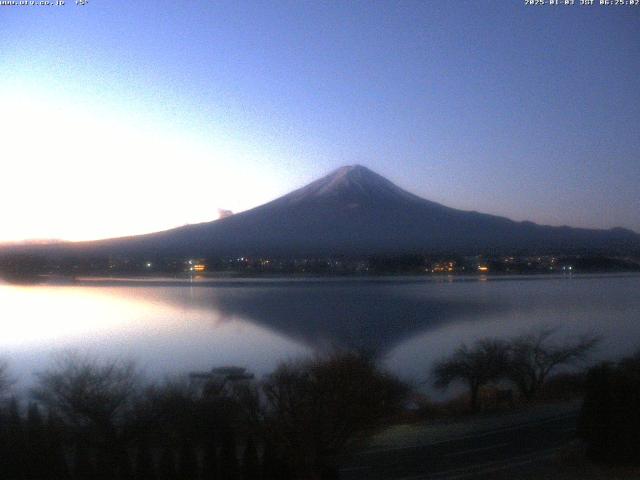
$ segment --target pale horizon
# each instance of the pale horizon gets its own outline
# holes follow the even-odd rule
[[[147,233],[216,219],[218,209],[241,212],[273,200],[345,164],[363,164],[412,193],[447,206],[544,224],[606,229],[620,226],[640,233],[640,139],[634,128],[640,115],[640,47],[637,42],[638,8],[528,8],[519,3],[426,4],[421,2],[329,4],[269,2],[246,8],[233,4],[173,4],[158,8],[155,2],[93,2],[79,6],[70,2],[61,8],[3,8],[0,33],[6,53],[0,61],[4,88],[0,90],[3,186],[0,197],[4,210],[0,242],[47,238],[89,240]]]
[[[53,237],[27,238],[11,240],[0,240],[0,244],[37,244],[75,242],[100,240],[141,235],[177,228],[188,225],[211,222],[255,208],[275,200],[281,196],[267,200],[267,201],[240,211],[234,211],[218,208],[217,211],[217,217],[175,225],[171,225],[167,227],[149,231],[137,231],[110,236],[86,238],[82,237],[78,238],[55,238]],[[516,219],[505,217],[517,222],[526,221],[532,221],[537,224],[541,225],[558,226],[567,226],[577,228],[597,229],[626,228],[618,226],[604,228],[600,227],[582,227],[574,225],[560,224],[556,224],[537,222],[528,218]],[[301,185],[290,189],[284,195],[306,185]],[[459,209],[465,211],[472,211],[475,209]],[[334,169],[332,172],[327,172],[328,175],[338,169]],[[347,167],[347,164],[337,168]],[[493,214],[490,212],[479,212],[482,213]],[[401,185],[396,185],[401,188]]]

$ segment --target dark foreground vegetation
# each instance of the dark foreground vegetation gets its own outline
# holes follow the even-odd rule
[[[424,420],[454,413],[457,400],[414,407],[410,388],[380,368],[371,356],[345,350],[303,361],[282,363],[273,373],[258,381],[239,368],[226,368],[157,383],[145,382],[133,362],[103,361],[75,354],[60,355],[48,370],[39,373],[28,398],[17,399],[13,395],[7,364],[0,364],[0,474],[1,480],[288,480],[339,479],[339,466],[376,430],[395,421]],[[578,431],[587,444],[589,459],[607,464],[637,464],[640,456],[640,355],[614,363],[603,363],[585,371],[574,367],[591,353],[599,340],[594,336],[558,341],[555,331],[546,329],[504,340],[485,338],[468,347],[463,345],[433,368],[434,382],[443,388],[457,381],[467,385],[466,407],[456,412],[465,414],[546,400],[550,392],[568,392],[585,398]],[[573,372],[556,372],[569,365],[574,366]]]
[[[586,456],[593,462],[611,466],[640,466],[640,352],[616,362],[602,362],[585,371],[580,369],[553,375],[558,370],[585,361],[599,343],[599,338],[591,335],[572,340],[554,341],[555,330],[543,329],[508,340],[492,338],[481,339],[471,346],[461,345],[452,355],[436,364],[432,370],[435,385],[444,389],[457,380],[467,386],[467,411],[474,412],[485,409],[512,407],[515,402],[530,403],[550,394],[555,401],[566,393],[584,398],[579,418],[578,433],[586,445]],[[428,405],[425,410],[433,416],[443,415],[444,409]],[[448,413],[456,412],[455,402],[449,402]]]
[[[260,382],[246,381],[230,375],[145,385],[132,363],[101,362],[75,355],[66,355],[49,371],[41,372],[28,404],[11,397],[0,415],[0,473],[3,480],[53,479],[60,480],[118,479],[153,480],[247,480],[326,479],[337,478],[337,459],[362,437],[400,409],[407,390],[403,384],[378,368],[371,358],[355,353],[339,353],[308,361],[282,364],[275,372]],[[2,368],[3,387],[7,390],[6,368]]]
[[[502,402],[513,403],[518,395],[519,399],[529,402],[537,397],[553,373],[560,368],[569,366],[586,359],[600,341],[598,337],[590,335],[558,342],[555,338],[557,332],[550,328],[545,328],[507,340],[492,338],[480,339],[471,346],[463,344],[457,348],[453,354],[437,363],[432,370],[435,387],[444,388],[455,382],[463,382],[469,389],[469,408],[473,413],[480,409],[480,394],[488,386],[492,386],[496,403]]]
[[[587,455],[591,460],[611,465],[640,465],[640,351],[638,354],[615,363],[603,363],[590,369],[587,375],[584,401],[579,426],[579,434],[588,443]]]

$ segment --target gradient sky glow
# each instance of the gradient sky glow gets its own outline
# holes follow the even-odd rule
[[[64,7],[0,6],[0,103],[1,241],[35,238],[89,239],[147,232],[216,218],[219,207],[239,212],[273,199],[345,164],[362,163],[416,194],[452,206],[545,223],[592,227],[624,226],[640,232],[640,7],[525,6],[523,1],[212,2],[208,0],[181,2],[91,0],[84,8],[68,0]]]

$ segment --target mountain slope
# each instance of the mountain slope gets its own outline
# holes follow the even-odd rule
[[[134,237],[76,244],[80,248],[102,253],[187,255],[192,256],[361,254],[442,251],[474,252],[527,250],[550,251],[588,249],[627,250],[640,250],[640,235],[625,229],[598,230],[543,226],[528,222],[516,222],[503,217],[453,209],[421,198],[403,190],[388,180],[364,167],[355,165],[343,167],[312,183],[264,205],[217,221],[186,226],[162,232]]]

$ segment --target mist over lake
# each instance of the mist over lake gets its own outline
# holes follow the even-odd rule
[[[595,358],[614,358],[640,348],[640,275],[575,275],[571,276],[491,277],[238,279],[181,281],[172,279],[88,280],[69,285],[41,285],[27,286],[0,284],[0,355],[9,360],[12,374],[24,386],[31,382],[33,372],[46,369],[56,351],[71,349],[105,357],[134,359],[148,376],[155,378],[225,365],[241,365],[260,375],[270,372],[279,361],[296,358],[333,346],[364,348],[375,352],[390,370],[415,383],[426,381],[431,363],[452,351],[460,342],[487,336],[509,337],[543,325],[559,327],[558,338],[591,332],[604,337]]]

